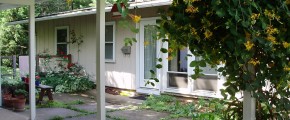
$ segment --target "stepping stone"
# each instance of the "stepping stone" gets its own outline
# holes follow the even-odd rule
[[[69,118],[64,119],[66,120],[96,120],[97,117],[96,114],[92,114],[84,116]]]
[[[76,105],[72,105],[72,107],[73,107],[83,110],[90,112],[96,112],[97,106],[96,107],[97,103],[91,103],[89,104]],[[131,107],[127,105],[113,105],[108,103],[107,102],[105,107],[107,111],[113,110],[124,109]]]
[[[19,114],[17,113],[19,112],[15,112],[1,108],[0,109],[0,117],[1,115],[0,119],[3,120],[1,119],[10,120],[27,120],[30,119],[26,116]]]
[[[75,116],[80,114],[82,113],[78,112],[68,109],[62,108],[37,108],[36,111],[36,120],[47,120],[51,119],[56,116],[65,117],[71,116]],[[31,111],[27,110],[24,112],[19,113],[22,114],[26,116],[29,116]]]

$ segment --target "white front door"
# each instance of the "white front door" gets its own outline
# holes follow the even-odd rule
[[[160,73],[158,69],[156,69],[157,59],[156,60],[158,54],[157,54],[160,48],[158,47],[159,45],[159,41],[155,40],[157,39],[157,29],[155,25],[156,25],[156,21],[155,19],[153,20],[142,20],[140,23],[140,34],[139,53],[139,57],[140,55],[139,62],[139,82],[137,83],[140,89],[154,89],[156,90],[160,88],[160,84],[159,82],[155,82],[152,78],[157,77],[159,80],[160,78]],[[147,84],[145,83],[149,81],[151,82],[155,85]],[[154,75],[150,72],[151,70],[155,72],[155,75]]]

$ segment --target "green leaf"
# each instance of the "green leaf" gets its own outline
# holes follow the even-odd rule
[[[157,68],[159,69],[163,67],[162,66],[161,64],[157,64],[156,67]]]
[[[158,62],[162,62],[162,58],[158,58]]]
[[[225,11],[221,8],[222,9],[218,9],[216,12],[217,16],[220,17],[224,17],[225,15]]]
[[[159,79],[158,78],[154,78],[155,82],[159,82]]]
[[[217,71],[219,72],[223,72],[225,70],[224,67],[220,67],[220,69],[219,67]]]
[[[150,69],[150,73],[154,75],[155,73],[155,71],[151,70]]]
[[[250,22],[248,21],[243,21],[241,22],[243,27],[248,27],[250,24]]]
[[[156,85],[152,82],[149,83],[153,86],[154,86]]]
[[[169,51],[165,48],[161,48],[160,51],[163,53],[167,53]]]
[[[191,61],[190,66],[190,67],[194,67],[198,65],[198,61]]]
[[[199,66],[202,67],[206,67],[206,63],[203,59],[202,61],[199,61]]]

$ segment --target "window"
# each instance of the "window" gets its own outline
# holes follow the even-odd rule
[[[106,23],[105,32],[105,56],[106,62],[115,62],[115,23],[113,22],[108,22]]]
[[[67,55],[68,53],[68,49],[69,49],[68,45],[69,37],[69,28],[67,27],[57,27],[56,30],[56,54],[59,55]]]
[[[188,52],[188,48],[184,47],[184,48],[177,51],[176,50],[176,55],[173,59],[168,61],[168,85],[169,87],[182,88],[187,88],[188,86],[188,75],[187,73],[188,69],[187,56]],[[169,55],[170,57],[170,54]]]

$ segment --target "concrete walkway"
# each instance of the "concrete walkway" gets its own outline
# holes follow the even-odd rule
[[[0,120],[26,120],[30,119],[26,116],[13,112],[12,111],[1,108],[0,109]]]
[[[66,103],[77,100],[82,100],[85,104],[77,105],[72,105],[73,108],[77,108],[77,110],[68,109],[62,108],[37,108],[37,115],[36,120],[49,120],[57,116],[65,119],[66,120],[96,120],[96,102],[93,95],[94,95],[95,91],[93,90],[85,93],[77,94],[54,94],[54,101],[60,101]],[[143,100],[133,99],[133,98],[116,95],[106,94],[106,101],[107,119],[110,120],[159,120],[162,118],[166,118],[170,114],[166,113],[157,112],[149,110],[139,110],[137,106],[142,104]],[[9,114],[16,114],[20,118],[12,118],[6,120],[24,120],[28,119],[29,115],[29,111],[27,110],[24,112],[17,112],[17,113],[6,110],[2,110],[10,113],[5,115],[10,116]],[[2,120],[2,114],[6,114],[0,110],[0,120]],[[181,118],[177,120],[185,120],[187,119]],[[10,115],[13,116],[15,115]]]

